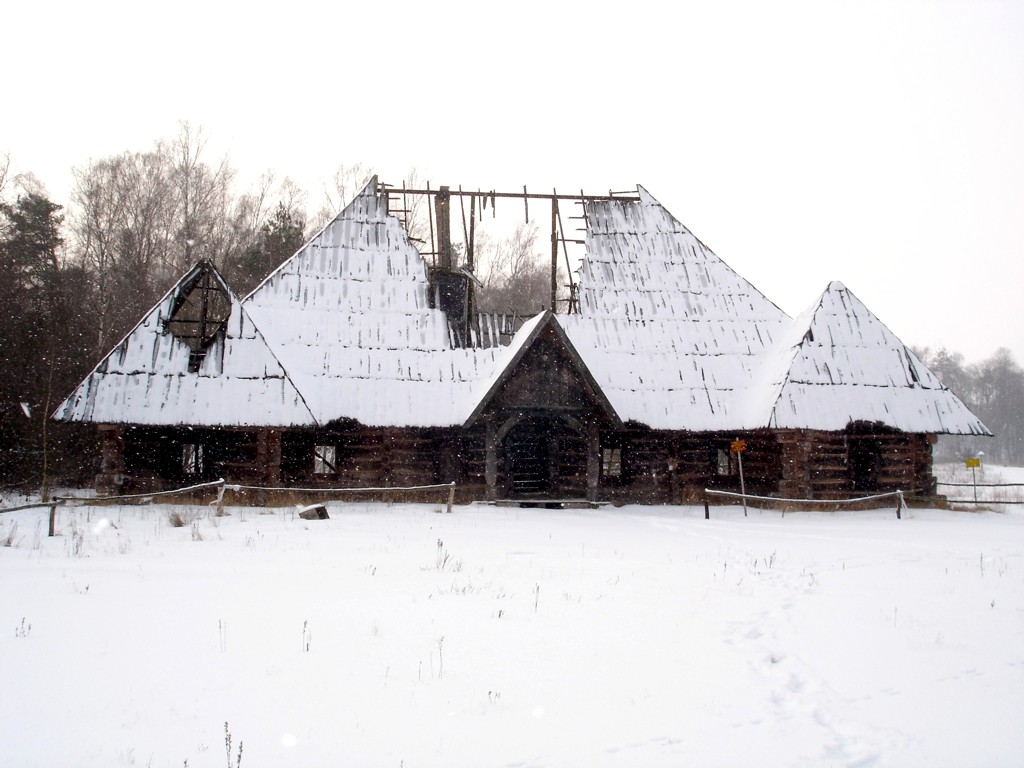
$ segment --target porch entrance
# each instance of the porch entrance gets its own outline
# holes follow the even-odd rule
[[[585,497],[587,461],[585,436],[559,418],[535,417],[522,419],[509,429],[503,440],[505,474],[508,497],[512,499],[580,498]]]

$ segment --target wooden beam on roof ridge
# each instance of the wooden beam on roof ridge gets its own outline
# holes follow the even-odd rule
[[[492,208],[495,198],[500,198],[550,200],[555,199],[581,202],[604,201],[638,202],[642,199],[636,194],[625,196],[618,193],[607,195],[596,195],[584,194],[581,189],[580,194],[534,193],[526,192],[524,185],[524,191],[506,192],[489,191],[483,195],[484,199],[491,198]],[[437,196],[441,190],[430,189],[429,182],[425,189],[389,187],[389,192],[396,194]],[[480,196],[480,192],[459,189],[449,189],[447,193],[451,196]]]

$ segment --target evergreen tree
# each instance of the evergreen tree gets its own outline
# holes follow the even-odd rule
[[[49,421],[49,412],[85,371],[91,330],[88,312],[90,289],[85,269],[64,266],[61,257],[63,246],[61,208],[39,193],[22,194],[13,202],[0,202],[0,365],[5,374],[0,379],[0,477],[4,485],[45,486],[50,473],[49,462],[55,446],[65,446],[77,433],[72,429],[56,426]],[[62,470],[78,465],[60,450]]]
[[[260,228],[256,241],[246,250],[237,267],[229,271],[228,278],[233,289],[239,296],[243,296],[249,292],[284,261],[290,257],[301,247],[305,240],[305,222],[300,213],[291,209],[283,203],[278,203],[273,212]]]

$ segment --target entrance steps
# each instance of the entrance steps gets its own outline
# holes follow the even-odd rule
[[[551,509],[584,509],[589,508],[593,509],[608,506],[611,502],[590,500],[584,498],[564,499],[528,498],[518,498],[516,499],[501,499],[483,502],[490,505]]]

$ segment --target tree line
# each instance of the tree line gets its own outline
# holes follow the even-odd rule
[[[962,354],[942,348],[935,350],[926,348],[914,350],[932,372],[962,400],[985,424],[995,434],[994,438],[942,436],[935,451],[936,460],[953,460],[976,456],[981,451],[986,462],[995,464],[1024,465],[1024,372],[1007,349],[1000,348],[988,358],[978,363],[966,363]]]
[[[52,422],[47,416],[176,280],[200,258],[214,262],[238,296],[244,296],[334,216],[371,175],[363,165],[341,166],[315,211],[306,193],[290,180],[267,172],[247,191],[237,192],[237,174],[226,158],[208,158],[202,133],[185,123],[174,139],[156,141],[148,151],[122,153],[88,162],[72,170],[73,182],[66,207],[50,200],[43,185],[31,175],[12,176],[8,157],[0,155],[0,365],[0,486],[44,490],[53,483],[89,485],[96,471],[94,429]],[[948,458],[982,449],[991,461],[1024,464],[1024,373],[1005,349],[982,363],[967,365],[961,355],[943,349],[919,353],[930,367],[997,435],[996,440],[943,439],[938,454]],[[474,245],[479,311],[533,313],[550,304],[549,265],[540,248],[537,224],[523,224],[505,239],[491,239],[482,233]],[[426,213],[420,203],[404,214],[411,239],[423,243]],[[415,171],[410,171],[406,186],[416,187]]]

